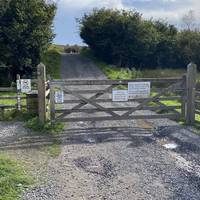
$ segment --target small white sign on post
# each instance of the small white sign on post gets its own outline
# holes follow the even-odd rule
[[[22,93],[26,93],[31,92],[31,79],[21,79],[21,91]]]
[[[140,98],[145,98],[150,96],[151,88],[151,83],[149,82],[129,82],[128,85],[128,93],[129,99]]]
[[[115,102],[124,102],[128,101],[128,91],[126,90],[113,90],[112,93],[112,101]]]
[[[21,87],[20,80],[18,80],[16,81],[17,87],[17,91],[20,91],[21,89]]]
[[[64,103],[64,92],[62,91],[55,91],[55,103],[60,104]]]

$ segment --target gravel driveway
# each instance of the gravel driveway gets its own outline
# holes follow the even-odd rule
[[[30,164],[34,168],[33,173],[39,180],[44,178],[45,180],[39,182],[40,184],[24,193],[23,200],[112,200],[200,200],[200,137],[196,134],[192,128],[181,126],[174,122],[167,119],[157,120],[149,120],[139,120],[114,121],[104,122],[83,122],[67,124],[65,132],[60,136],[53,138],[45,136],[37,136],[24,129],[22,123],[0,123],[0,151],[14,155],[18,158]],[[53,144],[55,139],[60,142],[62,147],[60,155],[56,158],[48,158],[40,149],[47,145]],[[68,78],[71,69],[75,69],[75,73],[84,79],[86,77],[80,73],[87,75],[83,69],[62,67],[62,74],[64,78]],[[64,55],[64,63],[71,59],[74,61],[74,57],[79,57],[79,55]],[[97,68],[93,65],[95,73]],[[78,66],[76,62],[73,66]]]
[[[113,128],[85,128],[81,123],[79,129],[68,130],[59,138],[62,143],[62,152],[56,159],[50,159],[42,152],[38,149],[51,142],[50,137],[30,135],[30,132],[23,128],[23,124],[19,123],[0,123],[0,129],[4,131],[4,139],[2,136],[0,148],[3,152],[14,155],[18,158],[28,163],[32,167],[35,175],[39,179],[44,176],[45,181],[34,188],[24,193],[23,200],[61,200],[65,199],[74,200],[101,200],[105,199],[112,200],[137,200],[148,199],[159,200],[163,199],[200,200],[200,137],[193,133],[191,128],[177,125],[161,127],[157,127],[153,132],[147,128],[136,127],[128,128],[117,127]],[[11,140],[10,131],[15,127],[15,141]],[[165,148],[170,144],[174,144],[176,148],[172,149]],[[23,148],[18,144],[23,143]]]

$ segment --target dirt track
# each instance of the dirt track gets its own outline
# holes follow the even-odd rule
[[[105,75],[98,69],[92,61],[84,57],[79,54],[62,54],[61,73],[62,80],[63,79],[100,79],[106,79]]]

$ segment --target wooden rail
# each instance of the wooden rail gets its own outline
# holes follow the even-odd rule
[[[0,92],[16,92],[17,91],[16,88],[10,87],[0,87]]]
[[[70,80],[66,79],[58,80],[52,80],[50,83],[50,85],[67,86],[84,85],[126,85],[130,82],[142,82],[149,81],[152,83],[167,83],[169,84],[177,82],[182,80],[182,77],[176,77],[174,78],[140,78],[132,80]]]

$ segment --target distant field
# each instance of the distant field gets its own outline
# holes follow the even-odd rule
[[[53,50],[51,49],[56,50],[59,52],[62,53],[64,52],[65,45],[61,45],[53,44],[49,47],[49,50]]]

